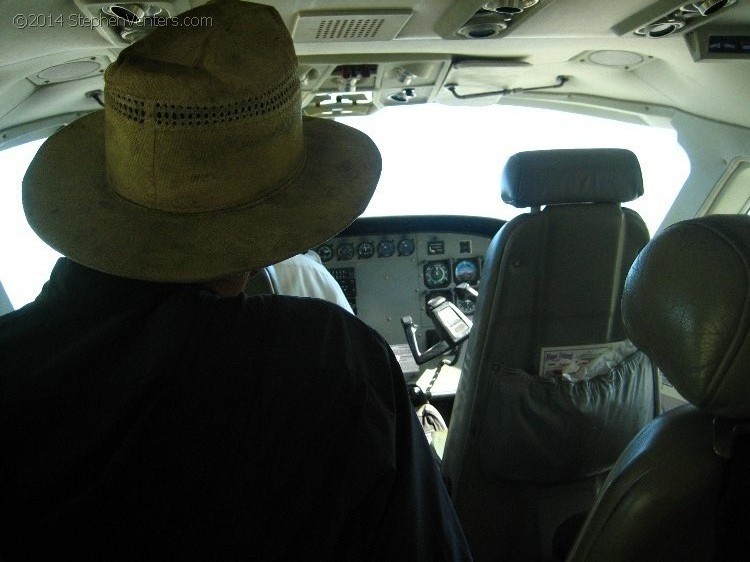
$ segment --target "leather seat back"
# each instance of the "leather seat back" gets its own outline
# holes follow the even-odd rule
[[[563,520],[591,507],[599,484],[626,444],[657,413],[658,403],[654,369],[647,357],[628,347],[620,316],[620,298],[628,268],[648,240],[648,231],[638,214],[619,205],[642,194],[641,170],[633,153],[619,149],[542,151],[515,155],[508,163],[503,174],[503,200],[533,210],[510,221],[499,232],[489,247],[480,285],[480,293],[445,450],[443,466],[459,516],[478,561],[510,556],[515,560],[553,559],[552,537]],[[578,354],[595,345],[603,349],[614,343],[611,363],[602,362],[601,374],[576,383],[566,381],[543,365],[543,353],[568,352],[572,346]],[[622,356],[615,350],[629,350]]]
[[[671,383],[691,404],[670,411],[646,426],[621,455],[610,474],[568,560],[574,561],[679,560],[744,560],[747,556],[747,530],[734,514],[728,520],[720,508],[729,475],[730,457],[737,452],[734,442],[743,438],[737,427],[746,432],[750,409],[750,216],[713,216],[675,224],[648,244],[630,270],[622,303],[627,333],[640,348],[649,353]],[[750,515],[750,504],[739,505],[745,525]],[[742,470],[747,492],[750,473],[745,465]],[[745,540],[745,548],[737,548],[737,542]]]

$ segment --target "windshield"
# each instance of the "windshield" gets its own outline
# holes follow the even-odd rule
[[[371,116],[339,118],[341,122],[362,130],[374,140],[382,153],[383,171],[375,194],[363,216],[421,215],[426,214],[457,214],[496,217],[507,220],[525,211],[503,203],[500,198],[500,178],[503,167],[509,157],[520,151],[560,148],[595,148],[604,147],[627,148],[636,154],[641,164],[644,181],[644,196],[625,205],[637,211],[643,218],[652,234],[657,230],[690,172],[689,159],[679,144],[675,130],[633,124],[557,111],[508,106],[459,107],[433,104],[409,107],[387,107]]]
[[[628,206],[640,213],[652,234],[656,231],[689,173],[689,162],[672,129],[642,126],[554,111],[506,106],[458,107],[432,104],[386,108],[371,116],[340,119],[345,123],[366,132],[379,147],[383,158],[383,171],[375,194],[363,216],[383,216],[443,214],[485,216],[508,219],[524,211],[504,204],[500,199],[500,176],[505,161],[515,152],[538,149],[589,147],[619,147],[631,149],[639,158],[643,170],[645,195]],[[21,180],[42,140],[0,152],[0,232],[3,242],[0,279],[13,306],[17,308],[33,300],[39,292],[59,254],[42,242],[26,223],[21,204]]]
[[[52,268],[59,255],[36,236],[27,223],[23,212],[21,198],[21,185],[24,173],[43,141],[39,140],[0,152],[0,237],[2,241],[2,253],[0,253],[0,280],[14,308],[18,308],[33,300],[49,277]]]

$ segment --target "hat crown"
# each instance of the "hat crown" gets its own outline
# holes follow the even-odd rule
[[[293,43],[279,15],[272,7],[233,0],[225,0],[199,7],[168,21],[172,22],[122,51],[117,61],[106,70],[105,79],[107,86],[143,99],[158,99],[168,93],[171,101],[182,104],[195,103],[217,103],[247,97],[262,98],[271,94],[280,83],[296,72],[296,57]]]
[[[123,51],[105,74],[105,145],[108,183],[121,197],[148,208],[167,212],[188,213],[214,212],[258,203],[294,178],[304,163],[304,154],[300,94],[293,43],[277,12],[272,7],[231,0],[224,0],[192,10]],[[247,169],[253,172],[253,181],[247,181]]]

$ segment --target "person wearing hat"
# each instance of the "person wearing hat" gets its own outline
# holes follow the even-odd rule
[[[468,560],[470,556],[460,526],[408,399],[402,374],[386,342],[370,328],[330,302],[279,296],[244,297],[241,293],[248,273],[319,244],[342,229],[364,210],[379,178],[380,154],[367,136],[337,122],[302,118],[294,45],[277,12],[266,6],[228,0],[201,6],[181,16],[182,25],[163,27],[122,52],[105,74],[106,110],[82,117],[45,141],[23,179],[23,202],[28,221],[43,240],[63,254],[36,301],[0,319],[0,556],[6,561],[52,559],[91,560]],[[187,26],[201,16],[208,25]]]

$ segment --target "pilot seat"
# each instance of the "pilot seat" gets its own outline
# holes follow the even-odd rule
[[[502,226],[488,249],[480,283],[477,307],[453,410],[442,465],[445,479],[476,560],[562,560],[612,465],[633,436],[659,412],[657,371],[650,359],[628,342],[621,319],[620,302],[625,278],[634,259],[650,238],[641,217],[620,205],[643,194],[641,170],[634,153],[621,149],[577,149],[523,152],[510,157],[502,176],[502,200],[516,207],[531,209]]]

